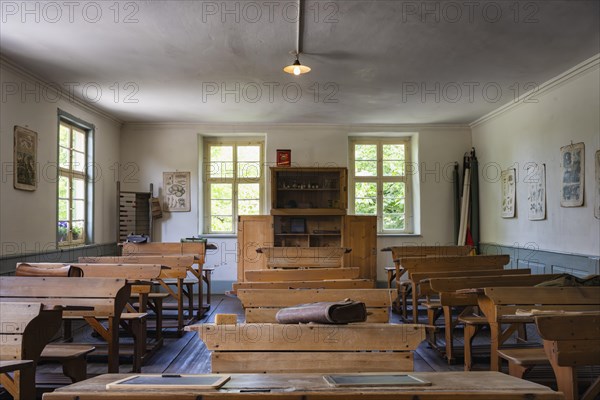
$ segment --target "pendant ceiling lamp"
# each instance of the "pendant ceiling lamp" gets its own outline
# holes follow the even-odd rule
[[[297,9],[298,7],[297,26],[296,47],[296,51],[291,53],[296,57],[294,62],[290,65],[286,66],[283,70],[287,73],[297,76],[310,72],[311,68],[305,65],[302,65],[299,60],[299,55],[301,51],[302,23],[301,19],[302,13],[302,0],[298,0]]]

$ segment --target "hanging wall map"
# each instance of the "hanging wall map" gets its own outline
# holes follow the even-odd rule
[[[515,169],[509,169],[501,172],[502,196],[502,207],[501,214],[502,218],[515,218],[515,204],[516,182],[516,173]]]
[[[528,165],[527,172],[528,194],[528,214],[529,220],[542,220],[546,218],[546,193],[545,170],[545,164],[539,164],[533,163]]]
[[[561,207],[576,207],[583,206],[584,198],[584,156],[585,150],[584,143],[578,143],[561,147]]]
[[[163,210],[167,212],[188,212],[191,210],[190,203],[190,172],[163,172]]]

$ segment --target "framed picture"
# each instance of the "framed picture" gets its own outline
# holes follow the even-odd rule
[[[188,212],[191,210],[190,197],[190,172],[163,172],[163,211],[168,212]]]
[[[282,166],[287,167],[291,166],[291,150],[289,149],[277,149],[277,166],[281,167]]]
[[[516,169],[509,169],[501,172],[502,196],[502,203],[501,214],[502,218],[515,218],[515,208],[516,180]]]
[[[584,200],[584,156],[585,150],[584,143],[578,143],[561,147],[561,207],[576,207],[583,206]]]
[[[530,163],[527,168],[528,198],[528,216],[529,220],[544,220],[546,217],[546,194],[545,171],[545,164]]]
[[[600,150],[597,150],[595,154],[595,197],[594,214],[597,219],[600,219]]]
[[[34,191],[37,187],[37,133],[26,128],[18,126],[14,126],[14,156],[13,160],[14,164],[13,184],[15,189]]]

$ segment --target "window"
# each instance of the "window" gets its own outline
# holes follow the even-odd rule
[[[59,118],[59,132],[58,155],[59,162],[58,171],[58,206],[57,239],[59,246],[63,246],[84,244],[91,239],[91,208],[91,184],[88,188],[89,167],[91,167],[89,160],[91,153],[91,130],[64,118]]]
[[[375,139],[367,138],[361,139],[356,138],[350,140],[350,211],[357,215],[374,215],[378,217],[378,233],[412,233],[411,202],[411,183],[410,178],[407,174],[407,167],[410,161],[410,139]]]
[[[237,226],[237,216],[242,215],[257,215],[262,213],[264,197],[263,141],[215,139],[205,139],[204,152],[205,168],[204,175],[205,179],[204,186],[205,233],[219,233],[232,234],[236,232]]]

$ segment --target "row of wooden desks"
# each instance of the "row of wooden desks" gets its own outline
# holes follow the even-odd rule
[[[393,399],[398,400],[488,400],[492,399],[555,400],[563,399],[562,395],[544,386],[496,372],[459,372],[433,373],[413,372],[411,376],[429,382],[430,386],[394,387],[333,387],[326,382],[322,374],[225,374],[231,377],[220,389],[198,389],[194,390],[173,388],[128,390],[121,391],[107,390],[107,384],[131,375],[114,374],[104,375],[59,389],[52,393],[44,394],[43,400],[90,400],[113,399],[141,400],[156,399],[186,400],[211,399],[236,399],[257,398],[311,400],[338,399],[350,400],[354,399],[373,400]]]

